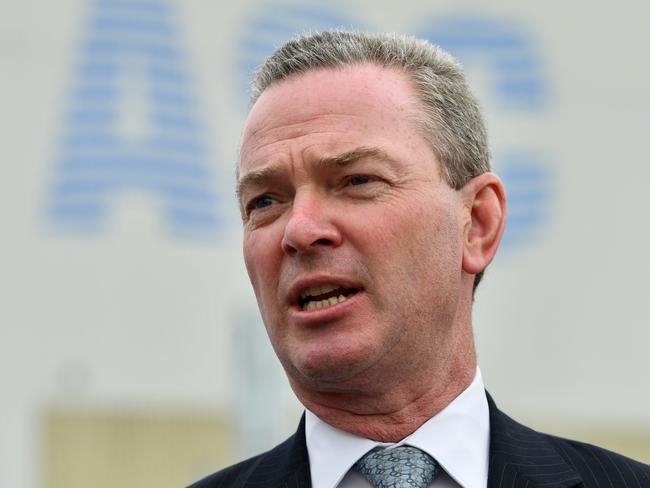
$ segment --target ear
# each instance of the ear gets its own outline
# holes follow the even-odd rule
[[[462,265],[463,269],[466,273],[475,275],[484,270],[492,260],[496,252],[504,230],[506,215],[506,200],[504,186],[500,179],[494,173],[486,172],[472,179],[461,189],[466,210],[464,232],[464,241]]]

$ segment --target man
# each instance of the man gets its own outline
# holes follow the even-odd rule
[[[280,48],[259,69],[254,84],[253,105],[244,130],[239,163],[238,192],[244,224],[244,258],[270,340],[306,413],[296,434],[275,449],[210,476],[192,487],[344,487],[650,486],[650,467],[597,448],[536,433],[503,415],[485,392],[476,362],[471,319],[473,291],[495,254],[504,228],[506,211],[503,184],[489,169],[486,135],[479,108],[455,60],[427,42],[404,37],[335,31],[300,37]]]

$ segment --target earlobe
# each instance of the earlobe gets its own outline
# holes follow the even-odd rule
[[[469,181],[462,190],[465,194],[466,203],[469,215],[465,230],[465,236],[462,265],[465,272],[474,275],[484,270],[492,260],[496,252],[504,230],[506,214],[506,202],[504,186],[500,179],[493,173],[488,172],[480,175]]]

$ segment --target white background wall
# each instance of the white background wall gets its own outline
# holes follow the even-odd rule
[[[480,362],[488,388],[503,408],[521,418],[626,428],[650,426],[650,389],[648,385],[650,328],[647,313],[650,238],[646,189],[650,176],[647,154],[650,72],[646,59],[650,36],[645,24],[650,11],[647,3],[629,0],[620,2],[414,1],[391,2],[367,1],[323,3],[246,1],[237,3],[194,0],[172,3],[179,43],[196,100],[196,111],[222,219],[209,239],[169,235],[158,195],[136,189],[115,194],[97,233],[69,232],[46,213],[56,175],[81,45],[94,3],[77,0],[0,2],[0,172],[0,221],[3,225],[0,258],[0,487],[33,487],[39,485],[39,424],[42,413],[54,404],[118,408],[206,408],[231,412],[250,412],[249,394],[266,400],[266,408],[257,410],[259,420],[297,410],[278,369],[254,358],[270,356],[240,256],[240,229],[232,189],[237,141],[245,114],[241,62],[259,52],[244,49],[244,42],[271,43],[276,38],[251,28],[254,18],[282,24],[286,31],[326,25],[316,7],[357,27],[420,33],[453,16],[476,16],[515,27],[535,47],[547,97],[542,109],[531,112],[506,110],[494,90],[489,68],[468,59],[467,68],[486,110],[498,172],[504,150],[519,145],[540,154],[548,191],[541,218],[521,244],[508,246],[490,269],[480,289],[474,311]],[[293,418],[269,434],[273,438],[292,428]],[[243,450],[257,448],[251,441]]]

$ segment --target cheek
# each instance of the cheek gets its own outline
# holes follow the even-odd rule
[[[459,243],[457,219],[452,205],[439,202],[432,202],[431,199],[421,198],[417,195],[405,204],[403,201],[387,205],[370,215],[364,215],[355,220],[357,227],[365,237],[369,246],[389,252],[393,252],[395,248],[403,252],[411,253],[413,258],[423,255],[438,253],[447,254]]]
[[[243,251],[244,259],[247,271],[256,296],[261,307],[265,302],[269,300],[269,294],[272,290],[273,284],[277,282],[278,270],[280,258],[268,235],[258,232],[251,234],[245,234],[244,239]]]
[[[410,288],[409,284],[413,287],[426,287],[433,283],[441,284],[455,278],[457,268],[460,273],[461,261],[461,235],[454,209],[451,205],[445,205],[413,199],[408,206],[397,208],[388,207],[375,218],[366,220],[365,233],[367,237],[366,249],[370,249],[376,260],[376,265],[387,268],[388,280],[401,282],[404,286],[396,286],[396,289]]]

